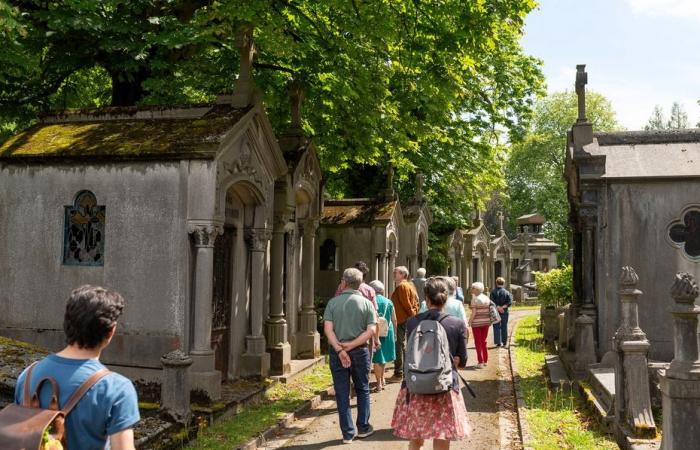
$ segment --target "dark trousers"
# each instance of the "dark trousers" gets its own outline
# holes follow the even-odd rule
[[[332,374],[340,426],[344,439],[352,439],[357,433],[353,424],[350,403],[350,379],[353,382],[357,399],[357,431],[364,432],[369,429],[370,407],[369,378],[370,358],[368,347],[360,347],[352,350],[348,353],[351,359],[351,367],[343,368],[339,357],[333,348],[329,349],[331,374]]]
[[[493,325],[494,344],[499,346],[500,344],[507,345],[508,335],[508,323],[509,313],[507,309],[503,312],[505,313],[500,313],[501,322]]]
[[[398,375],[403,376],[403,365],[406,343],[406,323],[402,324],[398,324],[397,329],[396,335],[395,348],[396,358],[394,362],[394,375]]]

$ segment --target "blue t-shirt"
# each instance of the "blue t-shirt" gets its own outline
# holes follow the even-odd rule
[[[86,393],[67,417],[65,424],[68,445],[71,450],[101,450],[105,448],[108,436],[132,427],[140,420],[136,390],[131,381],[119,374],[113,372],[100,380]],[[63,407],[78,387],[94,373],[104,367],[99,361],[91,359],[86,360],[70,359],[51,354],[34,367],[31,377],[30,393],[33,393],[39,381],[47,376],[55,379],[59,388],[59,406]],[[15,393],[15,402],[19,404],[23,399],[23,393],[26,370],[18,378]],[[40,394],[41,406],[45,408],[49,403],[51,392],[51,385],[45,382]]]

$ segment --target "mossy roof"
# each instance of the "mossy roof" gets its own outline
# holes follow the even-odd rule
[[[50,159],[168,159],[213,158],[222,139],[249,109],[237,109],[222,105],[216,105],[197,118],[137,118],[132,108],[125,113],[111,108],[108,114],[119,114],[117,119],[107,119],[97,111],[83,120],[67,120],[53,123],[42,122],[12,137],[0,146],[0,159],[8,161],[19,160],[28,161]]]
[[[349,199],[347,200],[329,200],[324,203],[323,212],[321,219],[321,223],[325,225],[368,225],[374,222],[383,221],[390,221],[396,207],[396,201],[380,202],[368,199]]]

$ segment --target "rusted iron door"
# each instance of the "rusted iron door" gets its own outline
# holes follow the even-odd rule
[[[221,372],[223,381],[227,380],[230,342],[230,332],[232,292],[232,255],[234,239],[234,228],[226,227],[223,234],[216,239],[214,252],[213,289],[212,308],[213,316],[211,344],[215,354],[215,368]]]

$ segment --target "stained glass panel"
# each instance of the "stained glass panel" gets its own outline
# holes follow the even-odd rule
[[[104,261],[105,215],[105,205],[97,205],[96,197],[92,192],[85,190],[77,193],[73,206],[65,206],[65,218],[64,241],[63,264],[68,265],[102,266]]]

